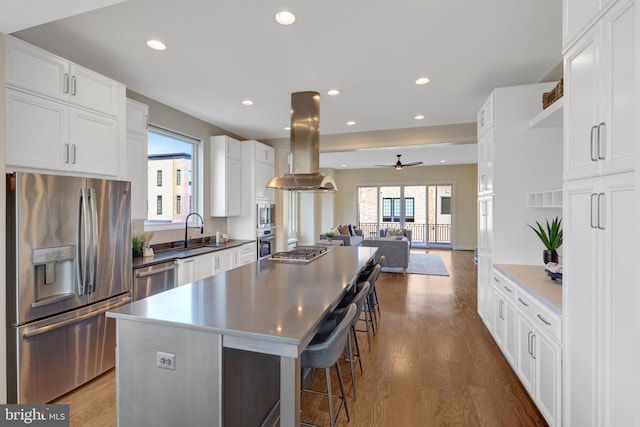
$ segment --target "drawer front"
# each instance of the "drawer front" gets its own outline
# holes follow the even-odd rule
[[[498,271],[499,270],[494,269],[493,283],[496,288],[498,288],[505,298],[515,304],[518,286]]]
[[[518,289],[516,297],[517,301],[516,304],[519,309],[526,314],[537,327],[545,331],[552,337],[560,343],[561,343],[561,332],[562,326],[560,317],[552,312],[522,289]]]

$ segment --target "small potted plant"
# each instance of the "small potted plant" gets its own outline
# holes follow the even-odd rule
[[[540,223],[536,221],[537,228],[527,224],[537,235],[539,237],[546,249],[542,252],[545,265],[550,262],[558,263],[558,258],[557,249],[562,245],[563,241],[562,219],[558,217],[555,217],[550,224],[547,218],[546,225],[546,230]]]
[[[326,240],[332,241],[332,240],[336,235],[337,234],[333,231],[329,231],[325,233],[324,232],[324,236],[328,239]]]
[[[132,252],[134,257],[142,256],[143,247],[145,240],[143,235],[141,234],[133,234],[132,237]]]

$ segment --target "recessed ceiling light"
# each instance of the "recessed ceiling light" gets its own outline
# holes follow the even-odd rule
[[[347,165],[345,164],[340,165],[343,167],[347,167]]]
[[[275,19],[279,24],[284,25],[290,25],[294,23],[296,19],[295,15],[291,12],[284,10],[279,12],[275,15]]]
[[[250,106],[254,104],[253,101],[252,101],[248,99],[242,101],[242,104],[246,106]]]
[[[430,82],[429,78],[425,77],[420,77],[422,78],[418,78],[415,82],[415,84],[420,85],[424,85]]]
[[[335,96],[341,93],[340,92],[340,91],[336,89],[332,89],[328,91],[327,94],[331,96]]]
[[[446,163],[446,160],[440,160],[440,163]]]
[[[349,121],[346,123],[348,126],[352,126],[356,124],[356,122],[354,121]]]
[[[157,40],[148,40],[146,43],[148,47],[149,47],[155,50],[159,50],[161,51],[166,49],[166,45],[162,42]]]
[[[422,120],[426,117],[423,115],[417,115],[413,118],[416,120]]]

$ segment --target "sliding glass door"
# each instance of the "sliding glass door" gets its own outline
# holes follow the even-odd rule
[[[363,232],[365,237],[379,236],[379,229],[399,228],[412,230],[412,245],[426,247],[433,245],[438,246],[451,246],[451,197],[452,187],[448,185],[426,185],[402,186],[375,186],[358,188],[358,223]]]

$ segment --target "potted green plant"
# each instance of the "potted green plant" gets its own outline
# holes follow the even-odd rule
[[[142,256],[142,252],[144,243],[144,236],[141,234],[133,234],[132,237],[132,249],[133,255],[134,257],[138,256]]]
[[[562,245],[563,241],[562,219],[558,217],[555,217],[550,224],[548,218],[546,221],[546,228],[536,221],[537,228],[527,224],[537,235],[539,237],[546,249],[543,252],[543,258],[545,264],[552,262],[558,263],[558,258],[557,249]]]
[[[325,233],[324,232],[324,236],[328,239],[327,240],[331,241],[337,234],[333,231],[329,231]]]

